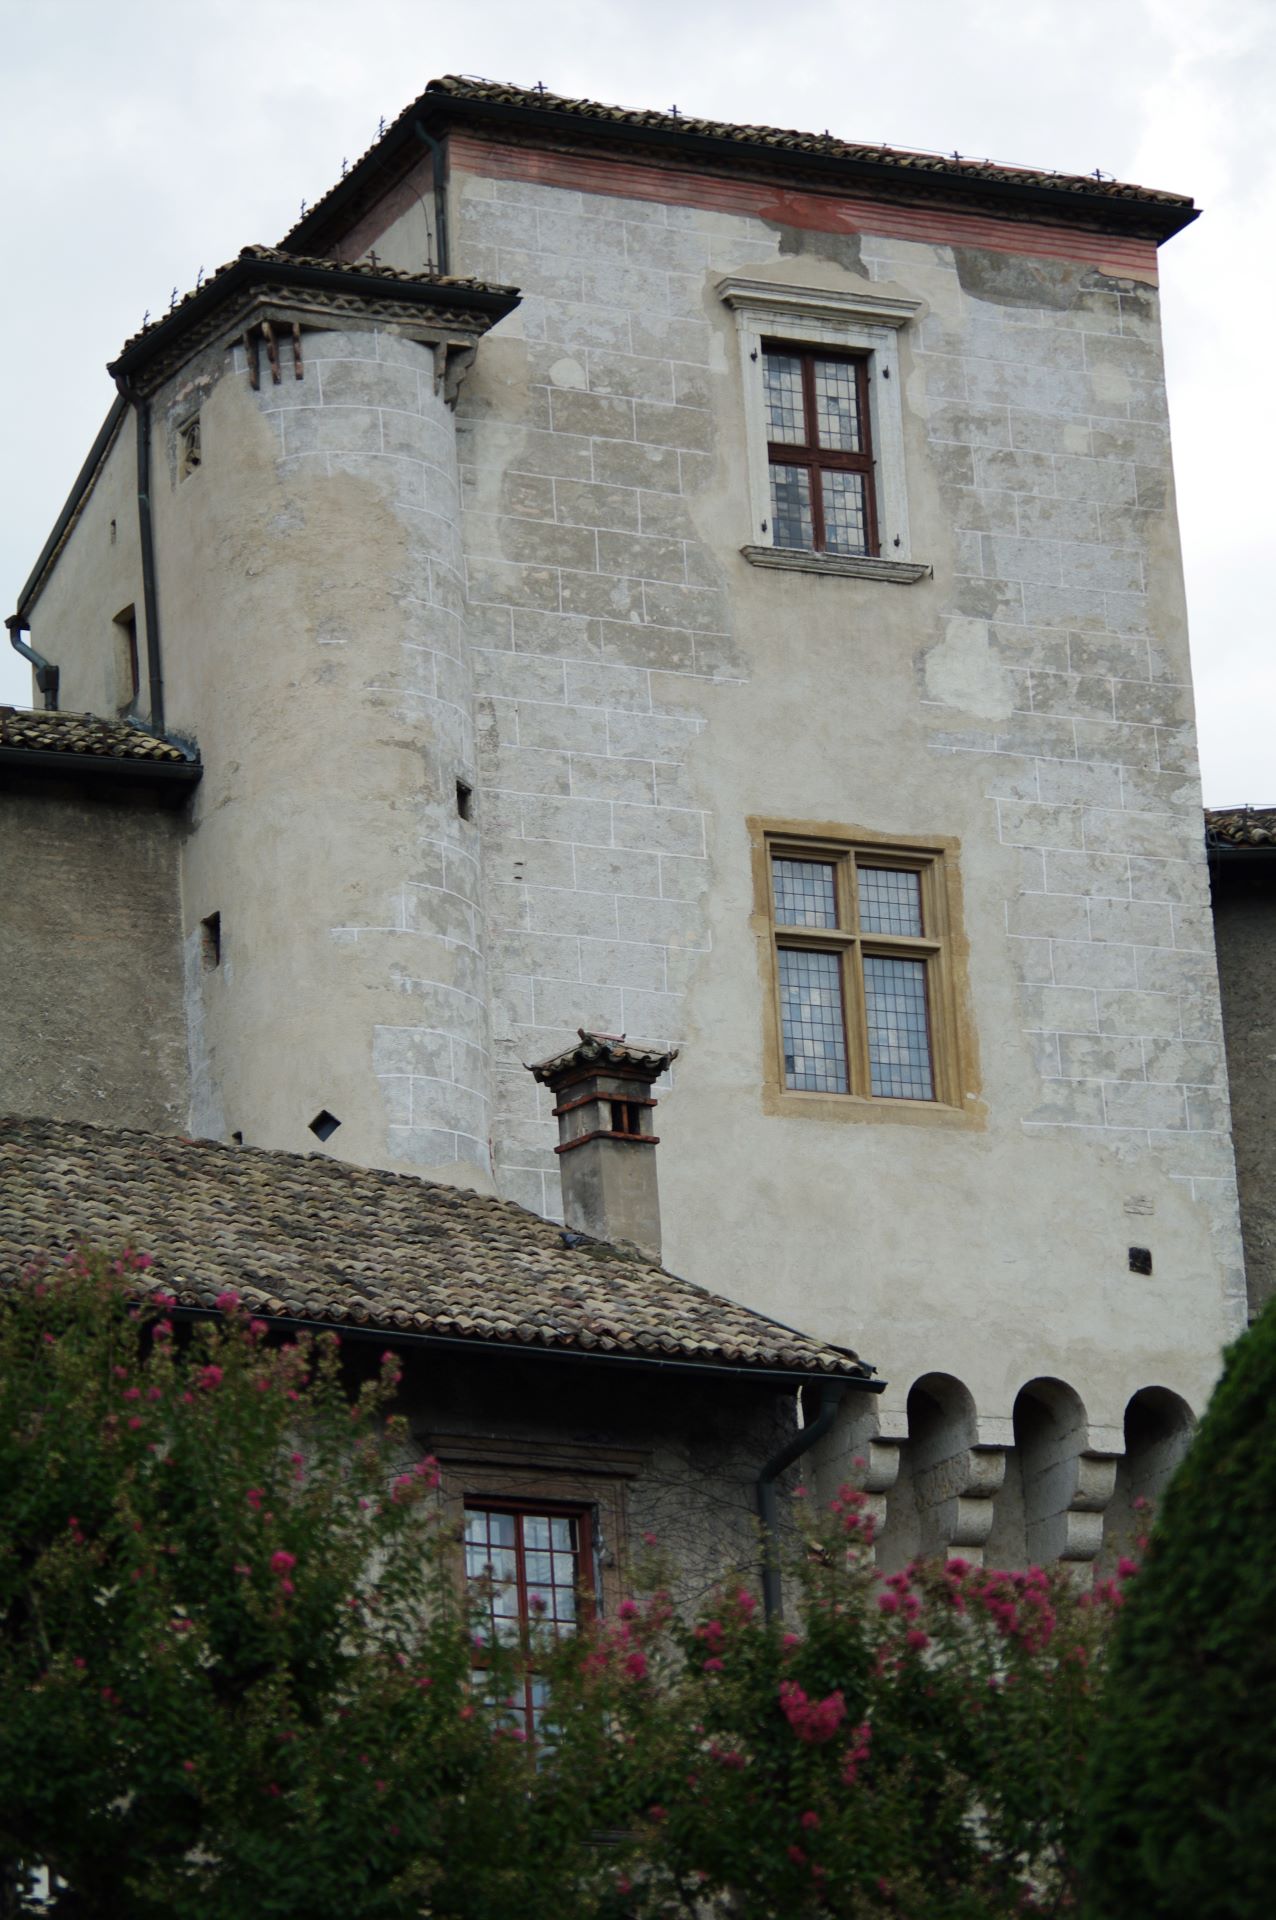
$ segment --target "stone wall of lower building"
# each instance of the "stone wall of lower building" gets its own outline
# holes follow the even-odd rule
[[[187,1046],[182,987],[179,858],[183,827],[174,813],[140,800],[86,794],[72,785],[15,789],[12,774],[0,793],[0,1052],[0,1111],[172,1133],[185,1127],[188,1097]]]
[[[1212,870],[1214,920],[1231,1095],[1233,1130],[1250,1313],[1257,1314],[1276,1293],[1276,856],[1243,850],[1219,856]]]

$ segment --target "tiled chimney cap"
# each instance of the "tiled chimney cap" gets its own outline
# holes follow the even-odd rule
[[[647,1048],[628,1044],[626,1036],[596,1033],[580,1028],[578,1043],[538,1063],[528,1065],[528,1069],[539,1083],[550,1085],[564,1074],[592,1067],[635,1071],[653,1080],[666,1071],[678,1054],[678,1048]]]

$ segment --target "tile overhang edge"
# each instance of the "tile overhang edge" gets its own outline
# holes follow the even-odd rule
[[[751,164],[773,177],[778,173],[880,189],[885,200],[980,199],[1033,210],[1064,225],[1144,233],[1162,244],[1197,219],[1202,211],[1189,200],[1129,200],[1096,192],[1090,196],[1042,185],[1030,178],[1020,182],[962,173],[913,170],[890,162],[798,150],[669,127],[656,127],[427,89],[387,128],[385,133],[281,240],[280,248],[299,253],[321,251],[406,174],[413,156],[426,150],[416,129],[418,121],[438,136],[458,127],[530,132],[536,145],[585,147],[601,153],[645,147],[695,160],[728,159],[737,174]],[[407,158],[397,170],[386,163],[406,149]]]
[[[389,275],[382,278],[365,270],[343,272],[341,266],[317,267],[306,261],[276,261],[248,255],[233,261],[144,334],[128,342],[106,369],[123,391],[151,361],[192,328],[250,286],[317,291],[333,291],[370,300],[385,298],[405,306],[420,306],[478,315],[490,327],[520,304],[516,289],[495,290],[451,285],[441,280],[411,280]]]
[[[846,1369],[825,1368],[793,1369],[702,1361],[670,1355],[596,1353],[582,1348],[438,1334],[383,1325],[369,1326],[272,1313],[260,1306],[253,1308],[254,1316],[281,1330],[315,1334],[336,1334],[341,1338],[418,1348],[443,1348],[455,1354],[466,1352],[489,1357],[557,1360],[595,1366],[612,1366],[698,1377],[750,1381],[759,1385],[797,1388],[817,1382],[838,1381],[849,1387],[877,1394],[885,1390],[886,1380],[874,1377],[869,1364],[846,1352]],[[168,1310],[171,1317],[194,1321],[218,1321],[224,1318],[219,1309],[179,1302]]]

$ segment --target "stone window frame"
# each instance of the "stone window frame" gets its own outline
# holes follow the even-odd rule
[[[513,1520],[517,1602],[517,1636],[517,1690],[508,1702],[509,1709],[529,1739],[537,1736],[538,1708],[544,1703],[536,1698],[538,1671],[536,1630],[540,1619],[533,1605],[534,1596],[526,1570],[528,1548],[522,1524],[531,1519],[567,1520],[575,1530],[571,1553],[575,1599],[574,1632],[594,1619],[598,1611],[594,1546],[596,1508],[590,1503],[563,1501],[544,1497],[470,1493],[463,1498],[463,1575],[468,1590],[484,1576],[471,1574],[468,1563],[470,1551],[469,1520],[477,1514]],[[489,1663],[480,1650],[477,1627],[472,1662],[480,1681]]]
[[[757,939],[763,1007],[762,1102],[765,1113],[791,1118],[948,1126],[984,1125],[985,1113],[980,1102],[961,907],[958,841],[949,836],[893,836],[857,827],[789,820],[751,819],[749,824],[754,886],[753,930]],[[862,855],[867,865],[891,863],[921,876],[927,960],[927,999],[935,1098],[926,1100],[880,1096],[868,1092],[867,1035],[854,964],[866,938],[849,924],[824,937],[779,927],[774,914],[772,862],[777,855],[828,861],[839,867],[839,885],[845,898],[845,871]],[[843,1000],[851,1091],[844,1093],[794,1089],[785,1080],[778,950],[803,945],[828,947],[842,955]],[[877,946],[878,936],[867,936],[866,945]]]
[[[922,302],[846,291],[781,285],[731,276],[718,283],[717,294],[734,313],[741,358],[752,538],[739,549],[750,564],[912,585],[932,573],[929,564],[912,559],[905,474],[903,418],[898,335],[922,311]],[[866,364],[870,443],[875,452],[874,491],[879,551],[865,556],[830,554],[775,546],[771,537],[770,457],[763,389],[763,354],[792,346],[797,352],[823,347],[833,354],[861,359]]]
[[[439,1463],[439,1496],[448,1530],[457,1543],[455,1575],[461,1595],[465,1594],[464,1522],[470,1507],[527,1512],[547,1509],[586,1517],[590,1563],[583,1570],[593,1617],[614,1618],[628,1591],[628,1484],[638,1478],[647,1462],[647,1453],[612,1446],[592,1448],[543,1439],[497,1440],[461,1434],[414,1431],[415,1442]]]

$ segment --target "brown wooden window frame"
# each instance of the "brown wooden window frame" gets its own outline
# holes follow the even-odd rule
[[[519,1668],[518,1690],[508,1704],[529,1738],[533,1735],[536,1708],[532,1693],[537,1679],[533,1627],[544,1618],[533,1613],[529,1599],[530,1590],[525,1567],[526,1549],[521,1522],[528,1518],[565,1518],[576,1524],[575,1565],[576,1626],[596,1618],[598,1599],[594,1561],[595,1515],[591,1505],[531,1497],[466,1495],[463,1505],[464,1519],[477,1512],[515,1518],[515,1555],[519,1629],[517,1647],[509,1643]],[[473,1655],[473,1667],[481,1673],[487,1663],[476,1640]],[[480,1576],[470,1576],[467,1569],[464,1574],[467,1591]]]
[[[769,1112],[837,1119],[868,1118],[923,1123],[982,1122],[983,1110],[977,1099],[975,1047],[968,1014],[956,842],[942,836],[905,842],[853,829],[832,831],[798,823],[750,822],[755,882],[755,923],[765,985],[764,1107]],[[870,955],[921,959],[924,963],[932,1098],[902,1097],[872,1092],[862,960]],[[836,955],[841,995],[847,1078],[846,1092],[791,1086],[786,1071],[779,953],[786,949]],[[857,914],[856,872],[861,868],[916,872],[920,885],[922,935],[912,936],[862,931]],[[787,925],[776,916],[773,862],[779,857],[832,865],[838,925],[832,928]]]
[[[761,345],[764,377],[766,355],[773,354],[796,359],[801,363],[803,407],[807,433],[818,436],[818,414],[815,390],[815,364],[818,359],[854,366],[862,448],[856,453],[821,446],[817,437],[800,444],[767,441],[768,466],[797,466],[808,471],[813,537],[813,547],[786,550],[827,554],[822,476],[825,471],[855,472],[864,474],[865,529],[866,543],[861,557],[880,557],[876,488],[877,484],[869,373],[871,356],[865,352],[843,351],[775,338],[764,338]],[[846,553],[834,548],[833,558],[856,558],[861,552],[857,549]],[[774,509],[772,505],[770,534],[773,545],[779,545],[775,538]]]

